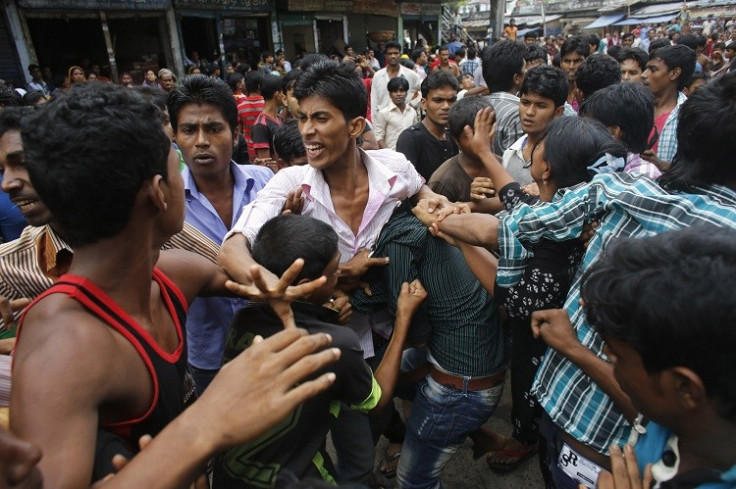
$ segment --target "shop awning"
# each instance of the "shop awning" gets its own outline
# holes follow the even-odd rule
[[[668,22],[677,16],[677,14],[670,14],[661,16],[645,18],[631,18],[619,21],[613,25],[619,26],[634,25],[640,24],[655,23],[661,23]]]
[[[625,14],[622,13],[618,14],[603,15],[601,16],[593,22],[584,27],[584,29],[596,29],[606,27],[615,23],[619,21],[625,17]]]

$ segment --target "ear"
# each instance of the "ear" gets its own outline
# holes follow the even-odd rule
[[[348,128],[349,134],[351,138],[358,138],[362,134],[365,127],[365,117],[356,117],[348,122]]]
[[[168,207],[169,192],[168,185],[161,175],[155,175],[150,181],[150,199],[154,207],[160,212],[166,211]]]
[[[237,146],[238,145],[239,135],[237,129],[237,128],[232,131],[233,143],[233,148]]]
[[[615,139],[620,140],[622,140],[623,136],[623,133],[619,126],[614,125],[612,126],[608,126],[608,128],[609,132],[613,135]]]
[[[564,114],[565,108],[564,104],[555,109],[554,115],[554,119],[555,118],[562,116]]]
[[[524,78],[524,74],[518,73],[514,75],[514,86],[517,87],[521,87]]]
[[[426,112],[427,108],[427,103],[426,98],[422,97],[420,104],[422,110]]]
[[[683,70],[679,67],[677,67],[670,71],[670,80],[673,81],[677,80],[681,75]]]
[[[690,369],[685,367],[674,367],[669,370],[674,383],[674,389],[677,396],[678,405],[683,409],[690,411],[700,409],[707,400],[707,393],[703,382],[699,375]]]

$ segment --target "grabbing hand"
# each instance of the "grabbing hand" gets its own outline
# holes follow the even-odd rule
[[[304,199],[302,197],[302,188],[300,188],[295,191],[288,192],[284,205],[282,209],[282,215],[291,214],[299,215],[302,211],[304,203]]]
[[[652,150],[647,150],[639,154],[641,158],[655,165],[660,171],[664,172],[670,169],[670,162],[663,161],[657,157],[656,153]]]
[[[470,147],[471,151],[475,156],[480,157],[483,155],[491,154],[491,146],[496,129],[495,118],[495,113],[491,107],[486,107],[477,113],[473,127],[466,125],[463,129],[464,136],[470,141]]]
[[[336,311],[339,316],[338,320],[340,324],[345,324],[349,321],[352,314],[352,307],[349,301],[349,296],[339,290],[335,290],[333,293],[333,298],[325,306]]]
[[[352,290],[361,286],[366,292],[370,296],[368,285],[360,280],[371,267],[378,266],[386,266],[390,262],[388,257],[373,258],[371,250],[365,249],[357,254],[348,261],[339,266],[339,279],[340,287],[344,290]]]
[[[419,280],[416,279],[410,283],[404,282],[402,285],[400,293],[397,302],[397,316],[401,316],[410,319],[427,296],[427,292]]]
[[[541,337],[549,347],[564,354],[576,346],[581,345],[570,321],[567,311],[563,309],[550,309],[537,311],[532,314],[531,326],[534,338]]]
[[[495,189],[492,182],[491,178],[487,177],[476,177],[471,184],[470,191],[470,199],[477,201],[493,196],[495,193]]]
[[[652,467],[649,463],[645,469],[643,482],[640,474],[634,449],[630,445],[626,445],[622,453],[621,449],[617,446],[610,447],[611,472],[605,471],[600,471],[596,488],[600,489],[649,489],[653,483]]]

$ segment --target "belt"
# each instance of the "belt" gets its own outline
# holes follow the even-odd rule
[[[485,377],[472,378],[467,381],[467,390],[476,391],[489,389],[497,386],[503,383],[505,378],[505,370],[494,375]],[[442,385],[459,390],[463,390],[465,380],[463,377],[450,374],[441,371],[433,364],[430,368],[430,374],[435,381]]]

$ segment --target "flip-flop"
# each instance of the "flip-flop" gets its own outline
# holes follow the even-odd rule
[[[401,455],[401,450],[392,455],[388,455],[388,448],[384,453],[384,457],[379,468],[379,472],[382,476],[387,477],[391,477],[395,476],[398,464],[398,460]],[[385,469],[386,465],[390,467],[386,471]]]
[[[518,450],[507,448],[502,448],[493,452],[489,452],[486,461],[489,467],[496,472],[502,473],[506,473],[513,470],[526,460],[534,455],[538,449],[538,444],[529,446],[528,449]],[[508,462],[495,462],[489,458],[496,454],[513,459]]]

